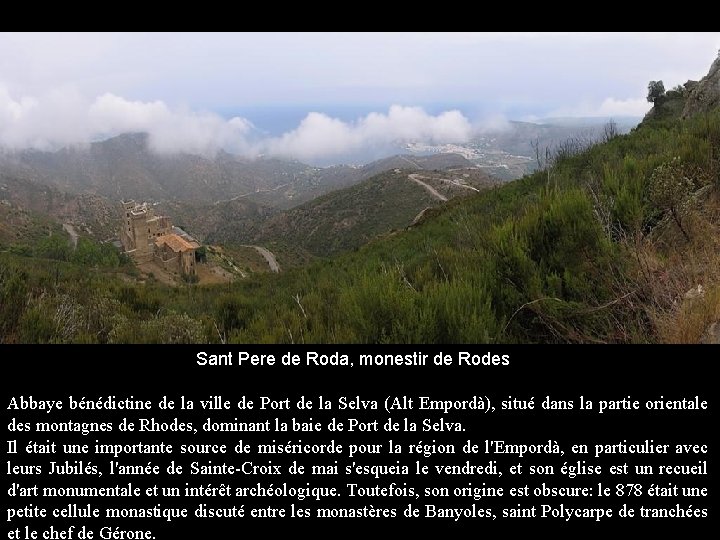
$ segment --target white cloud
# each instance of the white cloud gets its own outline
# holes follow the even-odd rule
[[[28,97],[24,97],[19,100],[13,100],[6,88],[0,86],[0,120],[4,124],[12,121],[16,121],[25,115],[37,104],[35,100]]]
[[[242,154],[271,153],[307,159],[342,158],[355,150],[376,149],[400,139],[464,139],[471,129],[459,111],[433,115],[408,107],[386,108],[390,103],[424,103],[434,110],[457,103],[474,118],[479,111],[490,116],[475,126],[478,130],[505,125],[501,112],[509,118],[563,116],[640,116],[648,110],[643,87],[650,80],[663,79],[667,88],[704,75],[720,44],[720,33],[454,33],[109,33],[0,33],[0,146],[50,148],[129,131],[149,131],[154,150],[210,153],[219,147]],[[383,111],[347,123],[318,112],[308,115],[298,126],[279,137],[265,138],[243,118],[228,120],[211,112],[256,107],[289,107],[316,110],[319,103],[331,110],[347,106]],[[188,103],[192,109],[176,107],[176,103]]]
[[[229,110],[235,107],[328,105],[358,105],[383,110],[391,103],[476,104],[491,112],[502,111],[514,118],[531,113],[545,118],[551,109],[573,103],[580,95],[598,105],[608,96],[619,98],[637,95],[637,87],[662,78],[667,88],[704,76],[720,45],[720,32],[652,33],[563,32],[559,33],[250,33],[14,33],[0,32],[0,73],[15,97],[22,95],[42,95],[49,89],[71,84],[88,97],[108,93],[149,102],[161,98],[166,104],[189,103],[194,109]]]
[[[93,134],[115,134],[123,132],[136,131],[149,132],[151,148],[160,152],[182,151],[191,153],[206,154],[222,149],[245,153],[248,148],[245,138],[252,129],[252,125],[248,120],[236,117],[226,120],[212,113],[198,113],[187,110],[172,111],[163,101],[144,102],[127,100],[112,94],[106,94],[97,98],[91,105],[88,111],[88,117]]]
[[[650,105],[646,98],[639,98],[635,99],[631,98],[622,100],[610,97],[605,99],[597,110],[595,116],[633,116],[635,117],[642,116],[649,111]]]
[[[575,105],[554,110],[548,113],[546,117],[642,117],[647,113],[651,106],[645,98],[634,98],[618,99],[613,97],[609,97],[602,100],[600,103],[588,101],[583,101]]]
[[[63,87],[48,92],[40,97],[26,95],[15,98],[0,83],[0,145],[16,148],[30,147],[39,148],[49,148],[55,145],[64,144],[86,140],[89,134],[86,123],[83,118],[78,118],[78,113],[87,109],[81,96],[73,88]]]
[[[509,120],[504,114],[496,113],[492,114],[486,115],[474,122],[473,129],[474,133],[494,133],[512,130],[512,125]]]
[[[51,149],[61,146],[81,143],[126,132],[149,132],[152,148],[158,151],[182,151],[198,153],[206,153],[241,143],[251,126],[248,121],[234,118],[228,121],[212,113],[197,113],[190,111],[172,110],[162,101],[143,102],[130,100],[108,93],[89,101],[71,88],[58,89],[38,97],[26,96],[14,99],[7,90],[0,87],[0,145],[13,148],[28,148]],[[245,146],[241,144],[235,150],[243,150]]]
[[[69,87],[38,96],[24,96],[14,99],[5,88],[0,86],[0,147],[52,149],[65,145],[78,144],[127,132],[148,132],[151,149],[160,152],[180,152],[210,154],[222,149],[244,155],[267,154],[309,160],[325,160],[367,150],[386,147],[394,143],[409,140],[454,142],[468,140],[472,130],[470,122],[456,109],[432,116],[419,107],[392,106],[387,113],[371,113],[353,122],[345,122],[318,112],[309,113],[296,128],[278,137],[260,138],[250,121],[239,116],[227,120],[213,113],[170,108],[164,101],[132,101],[108,92],[94,99],[86,99]]]
[[[470,137],[472,128],[468,120],[458,110],[448,111],[435,116],[429,114],[419,107],[405,107],[393,105],[387,114],[379,113],[371,113],[353,123],[347,123],[319,112],[312,112],[305,117],[297,128],[279,137],[265,140],[260,145],[267,153],[311,160],[342,155],[363,150],[367,148],[386,146],[397,142],[411,140],[455,142],[465,141]]]

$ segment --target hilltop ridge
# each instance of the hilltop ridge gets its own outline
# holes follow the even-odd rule
[[[701,112],[708,112],[720,106],[720,50],[718,56],[711,66],[707,75],[698,82],[691,85],[681,117],[688,118]]]

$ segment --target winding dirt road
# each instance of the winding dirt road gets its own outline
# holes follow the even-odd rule
[[[408,178],[413,181],[425,188],[430,194],[436,198],[441,201],[448,201],[447,197],[441,194],[431,186],[420,179],[425,177],[415,173],[408,175]]]
[[[68,233],[71,238],[74,250],[75,248],[76,250],[79,236],[73,225],[68,223],[63,223],[64,230]]]
[[[276,258],[272,252],[265,248],[261,246],[253,245],[245,245],[242,247],[247,247],[255,249],[257,252],[265,258],[272,272],[278,273],[280,272],[280,268]]]
[[[457,187],[468,189],[476,192],[480,192],[480,190],[472,186],[465,184],[463,184],[457,181],[449,179],[439,179],[439,181],[453,185]]]

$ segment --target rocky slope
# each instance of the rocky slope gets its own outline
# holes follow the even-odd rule
[[[717,58],[713,63],[707,75],[700,81],[690,89],[685,106],[682,113],[682,118],[688,118],[700,112],[707,112],[715,108],[720,107],[720,53]]]

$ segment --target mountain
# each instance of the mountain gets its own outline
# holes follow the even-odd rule
[[[265,205],[286,208],[302,203],[334,189],[348,186],[402,163],[407,166],[407,159],[399,156],[361,167],[340,166],[324,169],[310,166],[299,162],[268,158],[248,159],[222,152],[213,157],[181,153],[161,154],[151,151],[148,146],[148,135],[134,132],[84,146],[70,147],[54,152],[27,150],[15,152],[0,151],[0,171],[9,176],[18,176],[68,192],[100,195],[116,201],[127,199],[163,201],[188,201],[208,203],[239,198],[246,198]],[[469,166],[460,156],[433,156],[429,158],[410,158],[414,166],[436,168]]]
[[[166,201],[159,204],[159,212],[170,216],[175,224],[186,230],[191,231],[193,235],[204,242],[209,243],[247,244],[259,235],[265,221],[278,214],[281,210],[260,204],[246,198],[239,198],[234,200],[224,201],[213,204],[204,204],[195,202],[175,201]]]
[[[100,240],[106,240],[115,238],[121,213],[116,202],[101,196],[90,194],[75,194],[64,192],[54,187],[37,183],[32,180],[14,175],[0,174],[0,207],[4,214],[0,220],[0,225],[6,230],[5,241],[22,241],[26,236],[24,227],[14,228],[12,236],[8,234],[12,223],[20,224],[34,222],[65,224],[71,225],[79,232],[83,232],[94,236]]]
[[[382,172],[350,187],[333,191],[303,204],[284,211],[259,204],[244,198],[209,205],[172,201],[159,204],[161,211],[208,243],[226,245],[258,244],[271,246],[286,267],[313,257],[330,255],[358,247],[379,236],[410,226],[426,215],[426,211],[456,197],[468,196],[498,183],[479,169],[456,169],[445,171],[422,169],[395,168],[389,171]],[[362,174],[371,174],[374,169],[382,170],[391,165],[440,165],[439,156],[428,159],[406,158],[397,156],[363,168]],[[462,165],[464,160],[442,158],[447,163]]]
[[[345,189],[335,191],[287,211],[275,215],[263,223],[253,241],[257,243],[275,242],[299,247],[316,256],[327,256],[338,252],[357,248],[375,238],[391,231],[406,228],[420,219],[425,211],[438,206],[451,199],[475,194],[481,190],[496,185],[495,181],[477,169],[459,169],[443,172],[420,169],[393,169]],[[232,241],[226,230],[224,235],[220,230],[209,236],[215,241]]]
[[[397,155],[371,162],[362,166],[339,165],[314,169],[313,175],[307,175],[304,182],[297,181],[290,186],[279,189],[259,191],[249,194],[247,198],[264,205],[282,209],[288,209],[332,191],[353,185],[386,171],[407,168],[437,170],[443,170],[473,167],[473,164],[458,154],[448,153],[442,153],[427,156]]]
[[[365,179],[385,171],[396,169],[408,169],[441,170],[463,169],[472,168],[473,164],[462,156],[455,153],[440,153],[429,155],[397,155],[375,161],[361,167],[362,175]]]
[[[148,148],[147,134],[137,133],[122,135],[81,147],[70,147],[54,152],[31,150],[1,154],[0,163],[7,173],[21,174],[35,181],[51,185],[65,191],[97,194],[116,200],[131,198],[142,200],[188,200],[213,201],[302,181],[303,176],[312,176],[314,168],[297,162],[268,159],[248,160],[222,153],[213,158],[187,154],[157,154]]]

